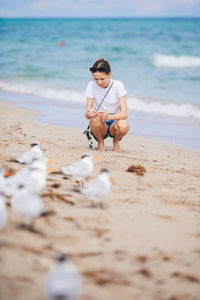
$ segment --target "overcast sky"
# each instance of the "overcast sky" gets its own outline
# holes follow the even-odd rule
[[[173,16],[196,16],[200,17],[200,0],[0,0],[0,17],[125,17],[154,16],[158,17]]]

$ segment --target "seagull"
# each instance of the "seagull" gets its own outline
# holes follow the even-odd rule
[[[39,142],[36,141],[31,144],[31,149],[25,152],[19,157],[15,160],[21,164],[29,164],[35,159],[42,159],[43,157],[42,150],[41,152],[40,146],[40,142]]]
[[[21,169],[12,176],[8,177],[4,179],[4,194],[8,197],[9,197],[13,196],[18,189],[18,187],[21,183],[22,186],[26,180],[27,181],[28,176],[30,171],[30,167],[29,165]]]
[[[103,207],[103,204],[102,199],[107,196],[110,191],[110,175],[108,170],[106,169],[102,169],[98,177],[95,179],[86,183],[86,184],[82,186],[78,186],[75,190],[75,191],[79,192],[87,198],[91,200],[94,207],[99,206],[99,207]]]
[[[29,224],[30,225],[26,225],[23,223],[21,224],[23,228],[25,227],[26,229],[37,232],[35,231],[33,224],[33,220],[41,215],[44,211],[44,204],[41,199],[39,195],[32,193],[27,189],[23,186],[18,186],[18,190],[16,191],[14,195],[11,199],[11,206],[14,212],[19,216],[26,222],[26,220]]]
[[[41,170],[42,171],[46,171],[46,170],[48,159],[44,157],[40,158],[37,158],[33,159],[31,163],[30,164],[30,168],[36,168]]]
[[[22,180],[18,180],[18,185],[24,185],[25,188],[30,192],[38,194],[39,193],[45,188],[46,184],[46,179],[47,175],[46,168],[46,163],[47,159],[43,158],[44,159],[34,159],[34,161],[27,167],[28,171],[27,175],[26,173],[26,179],[23,175],[23,178],[20,179]]]
[[[45,188],[46,184],[46,171],[44,171],[33,167],[29,169],[29,173],[26,179],[20,184],[23,184],[26,189],[30,192],[36,194],[38,194]]]
[[[43,159],[34,159],[31,164],[27,165],[12,176],[8,177],[4,179],[4,194],[9,197],[14,195],[17,190],[18,190],[18,186],[22,186],[26,187],[30,191],[34,193],[39,193],[46,185],[46,163],[47,159],[45,158],[41,158]]]
[[[4,196],[8,196],[8,197],[12,195],[15,190],[15,184],[13,179],[16,175],[17,173],[14,175],[7,177],[4,176],[5,172],[3,168],[0,168],[0,194],[1,192]]]
[[[55,300],[75,300],[79,298],[81,290],[81,279],[74,265],[69,261],[67,256],[65,254],[61,254],[63,255],[60,255],[58,263],[54,266],[52,270],[47,274],[45,282],[45,286],[46,292],[48,299]]]
[[[93,170],[94,167],[93,162],[93,158],[91,154],[89,153],[87,153],[82,156],[80,161],[74,163],[61,169],[62,173],[66,175],[74,177],[77,181],[82,182],[83,182],[83,179],[89,176]],[[94,158],[96,158],[95,156]]]
[[[5,226],[7,218],[7,213],[6,209],[5,200],[4,196],[0,193],[0,229],[3,229],[4,225]]]
[[[15,213],[23,217],[33,217],[31,218],[39,217],[44,210],[44,205],[39,195],[32,193],[27,189],[23,186],[18,186],[18,190],[15,194],[11,199],[11,206]]]

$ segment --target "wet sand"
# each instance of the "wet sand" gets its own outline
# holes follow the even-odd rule
[[[103,167],[109,169],[114,181],[109,196],[105,199],[106,209],[91,208],[89,201],[73,191],[75,181],[59,174],[49,174],[46,187],[41,193],[46,209],[53,213],[46,217],[40,217],[35,220],[35,228],[40,232],[36,233],[16,228],[20,220],[12,211],[8,198],[7,207],[8,219],[5,227],[0,233],[0,290],[1,300],[15,299],[20,300],[39,300],[46,299],[44,292],[44,279],[59,252],[66,252],[70,254],[73,261],[82,277],[83,285],[81,300],[160,299],[199,299],[200,291],[200,180],[200,151],[170,145],[160,140],[129,135],[121,141],[121,153],[113,153],[111,141],[106,140],[107,151],[102,153],[95,150],[91,152],[99,156],[99,160],[95,161],[95,167],[90,179],[95,178]],[[12,106],[5,102],[0,102],[1,120],[0,166],[17,171],[24,166],[8,161],[15,158],[28,149],[31,141],[40,140],[44,143],[41,147],[45,157],[57,159],[49,166],[58,172],[63,167],[78,160],[83,153],[90,152],[83,130],[38,123],[30,119],[37,116],[36,112]],[[139,165],[145,168],[143,175],[126,171],[132,165]]]
[[[150,138],[163,140],[170,144],[200,150],[200,119],[196,118],[186,118],[160,114],[155,114],[135,111],[129,108],[129,99],[127,99],[128,111],[128,121],[130,125],[130,130],[129,132],[135,136],[144,136]],[[85,101],[83,96],[83,103],[57,100],[44,98],[33,95],[16,93],[12,93],[0,90],[0,100],[4,100],[16,106],[37,111],[38,115],[33,118],[38,122],[48,124],[82,129],[86,128],[88,124],[88,120],[84,117],[85,113]]]

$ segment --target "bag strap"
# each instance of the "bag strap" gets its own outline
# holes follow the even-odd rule
[[[107,95],[111,88],[113,84],[113,80],[109,88],[103,98],[96,111],[98,111],[100,107]]]

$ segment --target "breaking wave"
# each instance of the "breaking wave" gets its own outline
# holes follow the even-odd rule
[[[155,54],[153,58],[153,62],[156,67],[166,67],[175,68],[196,67],[200,67],[200,57],[190,56],[185,56],[183,55],[179,56],[165,55],[159,54]]]
[[[193,118],[200,119],[200,105],[193,104],[189,103],[176,103],[168,101],[159,101],[155,99],[151,100],[134,97],[129,96],[127,99],[129,111],[130,110],[141,112],[173,116],[182,117],[189,117]],[[35,83],[20,83],[4,81],[0,83],[0,89],[6,91],[17,93],[33,95],[49,99],[55,100],[59,100],[64,101],[70,103],[76,103],[85,104],[85,99],[84,92],[66,89],[57,89],[52,87],[48,87]]]
[[[128,98],[128,105],[129,109],[131,109],[135,111],[149,113],[167,115],[171,116],[184,117],[189,117],[193,118],[200,119],[200,109],[199,105],[195,105],[190,103],[182,103],[162,102],[154,99],[153,101],[149,101],[134,97],[130,98]]]

